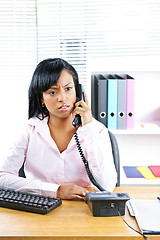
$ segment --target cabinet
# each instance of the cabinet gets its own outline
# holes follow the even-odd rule
[[[160,71],[157,70],[157,67],[151,68],[151,67],[137,66],[135,63],[134,67],[126,64],[127,68],[125,68],[124,64],[120,63],[120,67],[116,61],[114,65],[113,62],[108,65],[104,66],[104,63],[96,67],[94,64],[90,65],[90,75],[96,72],[100,73],[113,74],[128,74],[135,78],[135,125],[134,129],[118,130],[111,130],[115,135],[117,139],[119,147],[120,155],[121,177],[121,185],[134,184],[132,185],[143,184],[141,185],[148,184],[150,185],[155,184],[160,184],[160,179],[131,178],[126,178],[122,166],[139,166],[160,165]],[[145,128],[142,127],[142,123],[145,123]],[[118,69],[117,71],[114,69]]]

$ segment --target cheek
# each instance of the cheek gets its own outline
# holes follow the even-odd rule
[[[50,102],[46,102],[46,104],[45,104],[48,110],[53,109],[55,105],[53,102],[49,101]]]
[[[75,103],[76,101],[76,96],[75,94],[74,101]]]
[[[74,105],[76,101],[76,95],[75,95],[73,96],[72,96],[71,100],[73,104]]]
[[[73,100],[73,102],[76,102],[76,92],[74,88],[74,92],[72,96]]]
[[[47,108],[51,108],[52,106],[52,109],[55,105],[55,101],[54,98],[53,98],[50,96],[45,96],[43,99],[43,101],[45,104]]]

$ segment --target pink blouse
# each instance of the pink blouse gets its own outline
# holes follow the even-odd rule
[[[51,137],[48,125],[48,118],[41,120],[35,117],[28,120],[28,122],[24,130],[14,143],[13,146],[8,149],[8,154],[0,163],[0,188],[7,188],[25,192],[34,193],[56,197],[56,192],[59,186],[62,185],[72,183],[84,187],[88,187],[92,185],[87,175],[85,168],[78,151],[74,137],[73,136],[66,150],[60,153],[54,141]],[[77,133],[85,156],[89,163],[89,166],[92,173],[97,182],[104,188],[109,191],[113,191],[116,184],[117,175],[114,164],[113,159],[110,140],[107,128],[97,120],[93,119],[92,122],[78,128]],[[26,178],[18,177],[18,172],[24,161],[25,161],[25,167],[24,167]]]

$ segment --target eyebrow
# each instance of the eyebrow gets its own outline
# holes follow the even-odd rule
[[[71,82],[67,83],[66,85],[62,86],[63,88],[73,83]],[[50,87],[50,89],[57,89],[58,88],[55,84],[55,86]]]

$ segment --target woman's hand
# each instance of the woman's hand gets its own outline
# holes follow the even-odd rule
[[[57,193],[57,197],[63,199],[71,199],[82,200],[84,199],[87,192],[89,191],[84,188],[79,186],[78,186],[74,184],[71,184],[67,185],[62,185],[58,188]]]
[[[72,111],[73,117],[74,119],[75,117],[78,113],[81,117],[82,126],[88,123],[92,122],[92,114],[89,104],[87,96],[85,92],[84,93],[83,92],[85,101],[81,100],[75,103],[75,108],[73,112]]]

